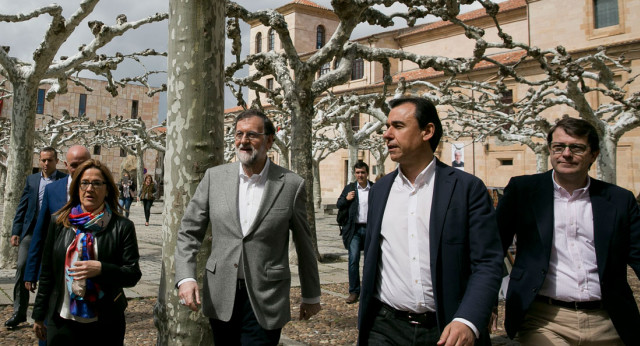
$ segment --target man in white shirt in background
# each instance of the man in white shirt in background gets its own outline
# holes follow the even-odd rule
[[[342,212],[346,212],[348,216],[346,223],[340,228],[344,246],[348,251],[348,255],[349,297],[344,301],[348,304],[352,304],[358,301],[360,293],[360,284],[359,265],[361,252],[364,246],[368,207],[368,195],[373,182],[368,180],[369,171],[369,167],[364,161],[358,161],[354,166],[354,174],[356,178],[356,182],[348,184],[343,190],[337,202],[337,206]]]

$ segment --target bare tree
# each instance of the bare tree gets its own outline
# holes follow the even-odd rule
[[[210,345],[212,339],[209,321],[200,311],[192,312],[186,307],[179,305],[175,279],[175,265],[174,258],[178,230],[187,205],[207,168],[224,163],[224,114],[223,110],[224,84],[223,76],[224,64],[224,2],[212,0],[204,1],[169,0],[169,59],[167,133],[164,182],[165,188],[162,269],[158,299],[154,309],[154,322],[158,330],[157,345]],[[210,229],[197,256],[199,287],[203,287],[202,282],[206,260],[211,252]]]
[[[51,16],[51,21],[40,44],[33,54],[30,63],[9,55],[9,49],[0,49],[0,72],[11,84],[13,103],[11,118],[11,132],[7,163],[7,179],[4,203],[4,210],[0,240],[0,267],[6,267],[14,264],[16,252],[9,243],[11,224],[20,196],[25,177],[31,167],[34,144],[37,91],[40,84],[48,84],[49,88],[46,96],[49,101],[56,95],[67,92],[67,83],[71,81],[91,90],[73,75],[83,71],[90,71],[97,75],[104,76],[109,82],[109,91],[116,96],[117,90],[111,73],[121,62],[130,57],[160,54],[150,50],[126,55],[118,53],[114,56],[107,56],[96,52],[115,38],[146,24],[161,21],[167,18],[167,14],[158,14],[133,22],[128,22],[124,14],[117,17],[114,25],[107,25],[98,21],[89,21],[89,28],[94,36],[93,40],[80,47],[75,55],[54,60],[61,46],[94,9],[99,0],[83,0],[76,11],[67,19],[62,14],[62,7],[55,4],[36,9],[28,13],[11,15],[0,14],[0,21],[14,23],[24,22],[46,15]]]

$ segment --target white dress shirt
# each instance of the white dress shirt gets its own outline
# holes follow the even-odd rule
[[[240,175],[239,184],[238,207],[239,215],[243,236],[246,236],[250,228],[254,221],[260,206],[267,178],[270,159],[267,159],[263,170],[258,174],[254,174],[250,177],[246,175],[241,165],[239,165],[239,177]]]
[[[548,272],[539,293],[541,295],[564,301],[588,301],[601,300],[601,294],[594,240],[593,213],[589,192],[590,177],[585,188],[577,189],[571,194],[555,182],[555,172],[553,172],[554,198],[554,231]]]
[[[358,211],[357,223],[362,224],[367,224],[368,201],[368,197],[370,188],[369,182],[367,180],[367,184],[364,188],[357,182],[356,182],[359,206]]]
[[[375,296],[384,303],[398,310],[417,313],[436,312],[431,276],[429,233],[429,226],[434,188],[436,159],[432,159],[428,165],[416,178],[413,184],[405,177],[399,167],[397,176],[392,185],[386,205],[381,226],[381,257],[378,272],[379,278]],[[454,318],[453,320],[466,324],[479,338],[479,331],[474,324],[464,318]]]

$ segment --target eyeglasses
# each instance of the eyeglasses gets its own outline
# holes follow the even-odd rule
[[[553,143],[550,146],[550,148],[551,152],[555,154],[560,154],[564,152],[565,148],[569,148],[570,152],[573,154],[577,155],[581,155],[585,153],[588,147],[586,145],[578,144]]]
[[[84,181],[84,180],[80,182],[80,189],[83,191],[87,190],[87,189],[90,184],[93,188],[94,189],[98,189],[107,184],[103,181],[95,180],[97,181]]]
[[[258,139],[259,136],[265,135],[265,133],[259,133],[251,131],[244,133],[246,132],[243,132],[239,131],[235,133],[235,139],[240,141],[241,140],[246,136],[247,139],[251,141]]]

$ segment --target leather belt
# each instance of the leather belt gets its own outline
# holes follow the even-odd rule
[[[415,325],[420,325],[427,328],[434,328],[437,324],[436,313],[434,312],[416,313],[405,311],[398,310],[382,302],[381,303],[381,308],[394,315],[395,318]]]
[[[558,300],[549,297],[538,295],[534,300],[541,302],[551,305],[562,307],[575,310],[592,310],[599,309],[603,308],[602,301],[585,301],[581,302],[575,301],[570,302]]]

